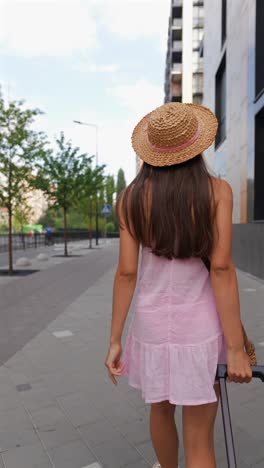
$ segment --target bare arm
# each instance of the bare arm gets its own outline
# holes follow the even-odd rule
[[[214,292],[217,307],[222,325],[227,347],[228,356],[229,376],[233,381],[249,381],[251,371],[249,365],[248,357],[244,351],[244,345],[240,314],[240,306],[237,279],[236,273],[232,258],[232,224],[233,196],[231,187],[227,182],[218,180],[217,183],[216,196],[217,206],[215,223],[214,228],[214,244],[211,259],[211,270],[210,274],[212,287]]]
[[[122,346],[121,341],[123,330],[136,285],[138,264],[139,248],[139,243],[130,235],[122,218],[122,213],[119,213],[122,226],[120,230],[119,259],[114,281],[113,293],[112,312],[111,331],[109,349],[105,361],[105,366],[107,367],[109,376],[113,383],[117,385],[116,377],[121,376],[124,368],[124,363],[121,362],[122,350]]]
[[[129,233],[123,221],[120,233],[119,260],[115,276],[113,292],[112,315],[111,334],[110,343],[120,342],[121,340],[123,330],[131,302],[133,297],[137,279],[138,260],[139,252],[139,244]]]

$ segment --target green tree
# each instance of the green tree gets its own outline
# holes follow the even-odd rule
[[[100,201],[102,194],[104,190],[104,177],[103,173],[105,168],[105,165],[98,166],[94,169],[92,169],[91,165],[87,165],[86,169],[82,175],[80,183],[80,188],[78,200],[78,209],[88,217],[88,224],[90,243],[90,249],[92,246],[92,239],[93,217],[96,211],[96,201],[100,210]],[[96,196],[98,199],[96,200]]]
[[[105,186],[106,190],[106,202],[112,206],[113,206],[114,197],[115,189],[115,183],[114,178],[112,175],[108,175],[106,178],[106,182]]]
[[[88,157],[87,154],[79,154],[79,147],[73,147],[71,142],[65,140],[64,132],[61,132],[60,137],[56,139],[57,151],[55,152],[51,150],[43,154],[42,158],[37,165],[37,172],[35,177],[31,179],[32,186],[43,191],[53,204],[53,208],[58,207],[62,208],[63,212],[64,246],[64,255],[68,257],[68,249],[67,244],[68,240],[67,231],[67,217],[69,209],[76,204],[83,182],[83,178],[86,168],[91,163],[92,157]]]
[[[12,223],[14,210],[19,207],[27,190],[29,189],[28,180],[32,173],[36,159],[45,152],[46,138],[42,132],[37,132],[32,130],[32,125],[35,119],[42,112],[38,109],[24,109],[24,101],[14,101],[7,103],[0,93],[0,126],[1,130],[0,137],[0,171],[1,175],[0,186],[0,205],[7,208],[8,212],[9,254],[9,274],[13,274]]]
[[[115,230],[115,224],[113,222],[109,222],[107,223],[106,224],[106,232],[113,233]]]
[[[122,168],[120,168],[117,175],[116,193],[117,200],[121,192],[125,189],[127,184],[126,183],[125,176],[124,172]]]
[[[18,231],[23,232],[23,226],[30,223],[29,222],[30,216],[32,215],[33,211],[31,207],[27,204],[26,200],[19,205],[20,206],[15,207],[14,212],[13,219],[13,223],[15,231]]]
[[[44,226],[44,227],[49,226],[53,228],[55,227],[57,218],[61,217],[60,216],[58,208],[54,207],[51,205],[50,207],[49,205],[46,211],[38,220],[37,224],[40,224]]]

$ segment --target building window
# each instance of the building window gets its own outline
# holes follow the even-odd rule
[[[226,58],[224,54],[222,61],[216,74],[215,85],[215,113],[218,120],[218,130],[215,142],[215,147],[216,147],[223,142],[226,136]]]
[[[200,55],[199,51],[193,51],[192,56],[192,65],[193,73],[201,73],[203,70],[203,61]]]
[[[264,42],[264,30],[263,26],[264,22],[264,4],[263,0],[257,0],[256,7],[256,63],[255,94],[256,98],[260,97],[264,91],[264,50],[263,46]]]
[[[222,10],[221,14],[222,20],[222,37],[221,39],[222,47],[226,39],[226,34],[227,16],[227,0],[222,0]]]
[[[193,28],[203,28],[204,26],[204,9],[200,7],[194,7],[193,10]]]
[[[172,56],[172,62],[175,63],[182,63],[182,52],[180,51],[173,51]]]
[[[203,91],[203,73],[194,73],[193,76],[193,94],[201,94]]]
[[[264,107],[255,117],[255,158],[254,195],[254,220],[264,220],[264,186],[263,182],[264,164]]]
[[[182,102],[182,96],[172,96],[171,101],[172,102]]]
[[[172,12],[172,16],[173,20],[175,18],[182,18],[182,7],[178,6],[174,6]]]
[[[197,94],[193,94],[193,104],[196,104],[201,105],[203,100],[203,96],[202,93],[195,93]]]
[[[201,29],[196,28],[198,29],[193,29],[193,40],[198,41],[200,41],[203,37],[204,32],[203,29],[199,28]]]
[[[182,39],[182,29],[173,29],[172,32],[172,41],[181,41]]]

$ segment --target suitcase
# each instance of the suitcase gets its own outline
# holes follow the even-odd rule
[[[231,418],[230,414],[228,396],[226,383],[227,373],[227,366],[223,364],[219,364],[217,368],[216,379],[219,380],[220,392],[220,398],[225,438],[226,449],[228,464],[228,468],[237,468],[235,449],[232,428]],[[264,366],[252,366],[253,378],[259,378],[264,383]]]

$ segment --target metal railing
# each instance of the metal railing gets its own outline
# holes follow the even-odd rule
[[[183,0],[173,0],[172,5],[174,7],[179,7],[183,6]]]
[[[193,28],[203,28],[204,26],[204,19],[203,17],[199,17],[197,18],[193,18]]]
[[[18,250],[23,250],[33,248],[37,248],[38,246],[45,245],[45,235],[43,234],[39,234],[31,236],[30,236],[26,234],[12,234],[12,245],[13,251]],[[0,234],[0,253],[6,252],[8,251],[8,247],[9,239],[7,234]]]
[[[180,63],[174,63],[172,67],[172,73],[174,73],[181,74],[182,72],[182,64]]]
[[[172,46],[172,50],[175,51],[182,51],[182,41],[175,41],[177,40],[173,41]]]
[[[172,27],[180,29],[182,28],[182,24],[183,24],[182,18],[174,18],[172,22]]]
[[[60,244],[64,242],[64,235],[63,231],[53,232],[49,237],[43,233],[38,233],[34,235],[30,236],[27,234],[12,234],[12,243],[13,251],[30,249],[33,248],[37,248],[41,246],[47,246],[55,244]],[[96,238],[96,234],[95,230],[91,232],[87,230],[69,230],[67,234],[67,238],[69,242],[84,240],[88,240],[92,237],[94,239]],[[8,234],[0,234],[0,253],[8,252]],[[107,233],[107,237],[110,238],[119,237],[119,233]]]

